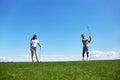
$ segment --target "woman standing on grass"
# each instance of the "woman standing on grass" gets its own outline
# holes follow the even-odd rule
[[[37,51],[37,44],[41,49],[41,46],[38,40],[36,35],[33,35],[32,39],[31,37],[30,46],[31,54],[32,62],[34,62],[33,58],[34,54],[35,54],[37,62],[38,62]]]

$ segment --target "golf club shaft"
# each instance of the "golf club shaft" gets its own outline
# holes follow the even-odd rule
[[[39,57],[39,61],[41,61],[41,46],[40,48]]]
[[[88,25],[87,27],[89,35],[90,36],[91,36],[90,29]]]

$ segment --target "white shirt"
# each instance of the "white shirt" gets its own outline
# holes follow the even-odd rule
[[[35,40],[31,40],[31,41],[30,44],[31,42],[31,47],[37,47],[37,46],[39,42],[37,39],[33,39]]]

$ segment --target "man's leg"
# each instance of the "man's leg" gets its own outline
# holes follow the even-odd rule
[[[83,58],[81,59],[84,60],[84,53],[82,53]]]
[[[86,48],[87,60],[89,59],[89,54],[88,47]]]
[[[82,57],[83,57],[82,60],[84,60],[85,48],[83,46]]]
[[[89,58],[89,52],[87,52],[87,61]]]

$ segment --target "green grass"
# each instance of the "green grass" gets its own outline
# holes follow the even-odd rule
[[[82,61],[64,62],[43,62],[39,63],[23,62],[1,62],[0,65],[0,80],[120,80],[120,60],[102,60],[100,61]]]

